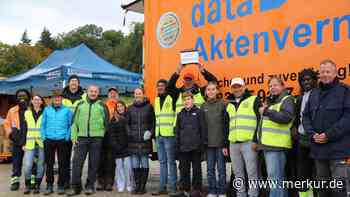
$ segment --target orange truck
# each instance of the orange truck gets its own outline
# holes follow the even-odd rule
[[[204,67],[218,77],[223,96],[227,95],[231,78],[238,76],[243,78],[251,91],[264,99],[268,94],[267,83],[269,77],[276,75],[284,80],[290,91],[294,94],[298,94],[298,73],[305,68],[313,68],[317,71],[320,62],[325,59],[333,59],[338,65],[338,77],[346,83],[350,83],[350,0],[344,0],[209,0],[180,0],[174,1],[152,0],[135,0],[121,6],[127,10],[144,13],[145,32],[144,37],[144,77],[146,94],[153,99],[156,94],[156,81],[161,78],[169,78],[176,69],[180,61],[179,52],[185,49],[197,49]],[[203,79],[192,65],[185,69],[192,69],[200,84],[205,83]]]

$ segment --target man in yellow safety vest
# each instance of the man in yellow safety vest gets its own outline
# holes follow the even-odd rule
[[[260,100],[257,96],[253,96],[246,88],[244,80],[238,77],[231,80],[231,90],[232,94],[227,99],[231,101],[227,106],[226,110],[229,115],[230,120],[229,125],[229,135],[228,139],[230,143],[230,156],[232,163],[232,168],[236,179],[240,179],[245,180],[245,176],[250,180],[258,180],[258,157],[257,152],[252,149],[253,138],[256,133],[260,119],[259,108],[261,104]],[[244,183],[240,188],[237,189],[237,196],[248,196],[257,197],[259,193],[258,188],[247,188]]]
[[[175,155],[176,148],[175,146],[176,140],[174,131],[175,117],[176,94],[168,89],[168,82],[164,79],[160,79],[157,83],[157,90],[158,94],[155,100],[154,105],[155,114],[156,120],[156,126],[155,130],[157,147],[158,159],[160,163],[160,183],[159,190],[151,194],[154,195],[160,195],[167,194],[166,186],[168,181],[168,171],[169,169],[170,195],[175,197],[177,189],[177,175]]]

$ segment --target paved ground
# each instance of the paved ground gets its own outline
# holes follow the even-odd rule
[[[22,179],[21,188],[18,192],[13,192],[9,191],[9,178],[11,170],[11,165],[9,164],[0,164],[0,197],[20,197],[24,196],[23,193],[23,177],[21,177]],[[152,191],[156,191],[159,183],[159,164],[157,161],[153,162],[152,160],[151,165],[151,170],[149,178],[147,185],[147,189],[148,193],[144,195],[143,196],[143,197],[147,197],[151,196]],[[98,192],[91,196],[93,197],[96,196],[100,197],[131,196],[135,196],[127,193],[119,193],[115,191],[111,192]],[[202,165],[203,170],[204,184],[206,185],[207,181],[206,180],[206,167],[204,161]],[[46,186],[44,182],[41,187],[43,191],[45,187]],[[41,194],[39,194],[41,195],[34,195],[32,194],[27,196],[45,196]],[[58,197],[58,195],[54,194],[49,197]],[[84,172],[86,172],[86,168],[85,166]],[[227,172],[228,170],[230,168],[227,168]],[[85,180],[84,176],[83,181]],[[79,195],[82,196],[86,196],[84,195]],[[86,175],[86,173],[83,174]]]

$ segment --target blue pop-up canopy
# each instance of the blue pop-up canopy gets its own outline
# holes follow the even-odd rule
[[[135,88],[140,86],[142,75],[128,71],[110,63],[101,58],[84,44],[80,44],[79,46],[69,49],[61,50],[57,50],[50,54],[48,58],[38,65],[26,72],[7,79],[7,80],[0,81],[0,94],[14,95],[17,89],[24,88],[36,93],[40,94],[43,96],[49,95],[52,89],[62,88],[67,85],[67,80],[70,75],[75,74],[79,76],[82,88],[85,88],[89,85],[93,84],[101,87],[102,94],[106,94],[107,89],[112,86],[117,87],[120,92],[133,91]]]

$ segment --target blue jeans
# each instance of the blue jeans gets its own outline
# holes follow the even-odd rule
[[[207,172],[209,189],[209,194],[221,195],[226,193],[226,169],[224,156],[222,150],[222,148],[208,148],[207,151]],[[216,178],[216,167],[217,165],[218,177],[218,181]]]
[[[268,180],[277,181],[278,181],[280,188],[271,188],[270,190],[269,197],[287,197],[288,195],[287,189],[282,189],[282,181],[286,180],[285,170],[286,162],[286,152],[284,151],[264,151],[264,153],[266,165],[268,177]]]
[[[24,157],[24,166],[25,178],[26,180],[30,180],[31,178],[33,165],[37,154],[38,159],[36,163],[37,167],[37,171],[36,178],[41,179],[43,179],[42,178],[44,174],[44,149],[38,146],[37,145],[34,149],[30,150],[25,150]]]
[[[170,183],[171,191],[176,191],[177,175],[176,163],[175,156],[175,148],[176,138],[174,137],[163,137],[161,136],[157,138],[157,149],[158,159],[160,163],[160,190],[165,190],[166,188],[167,183],[168,179],[168,169],[169,167]]]
[[[146,154],[132,154],[131,156],[132,168],[149,168],[149,164],[148,155]]]

